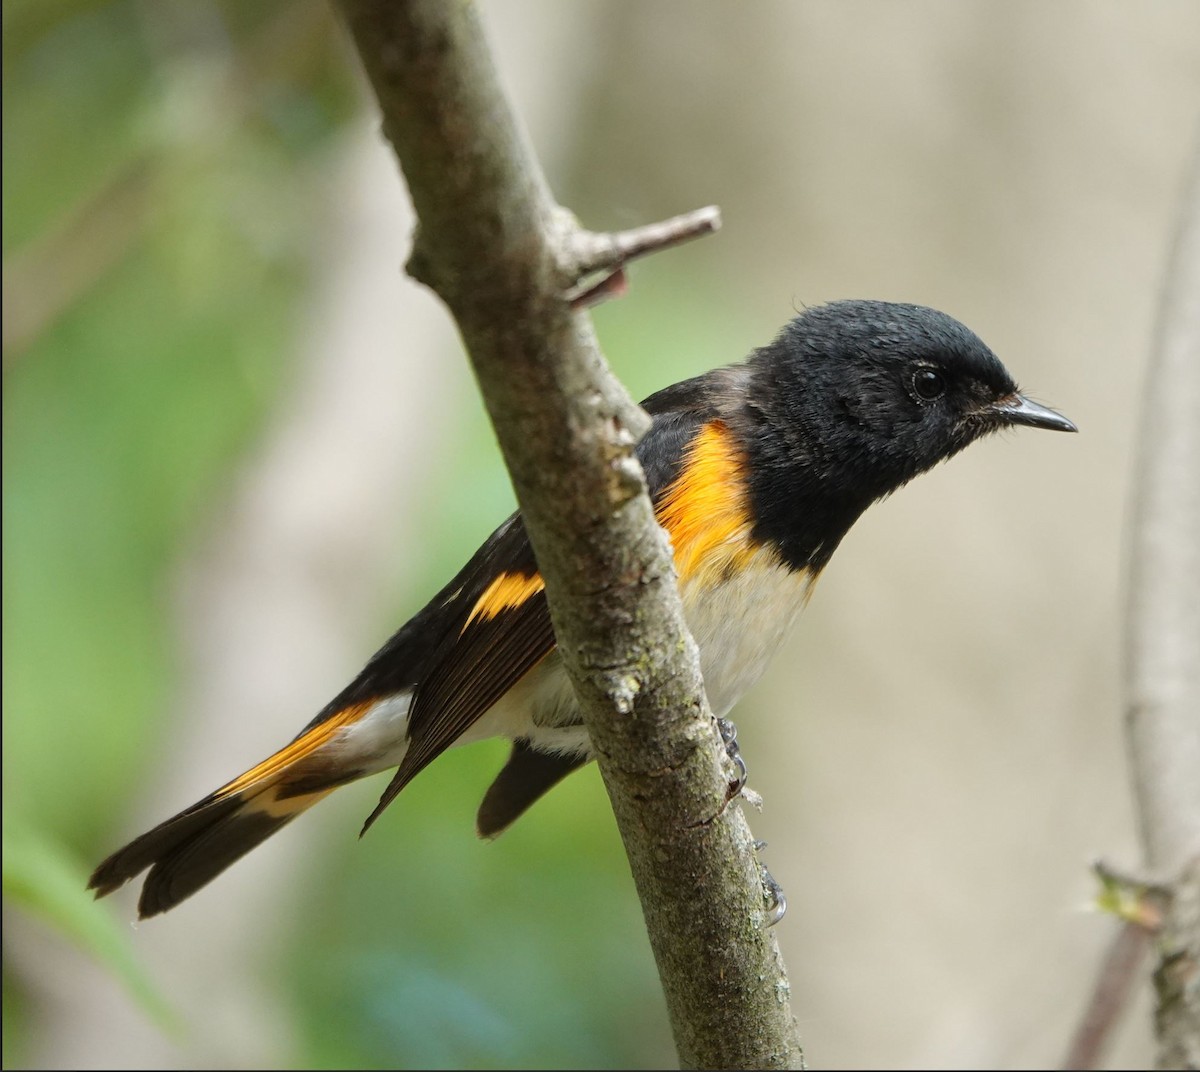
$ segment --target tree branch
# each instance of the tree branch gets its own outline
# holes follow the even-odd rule
[[[1161,304],[1157,335],[1148,374],[1131,552],[1127,638],[1127,738],[1146,866],[1168,886],[1169,897],[1159,942],[1157,1030],[1159,1068],[1200,1068],[1200,658],[1200,396],[1200,151],[1194,157]]]
[[[1061,1066],[1063,1070],[1093,1069],[1098,1067],[1113,1026],[1128,1003],[1136,972],[1143,959],[1149,939],[1149,933],[1136,923],[1125,921],[1115,932],[1101,967],[1085,1013],[1069,1046],[1066,1058]]]
[[[608,371],[582,307],[593,292],[604,297],[628,258],[716,226],[714,209],[705,217],[614,236],[588,234],[555,204],[500,90],[474,5],[442,0],[338,0],[383,113],[383,127],[399,158],[419,220],[408,271],[443,298],[458,324],[503,452],[546,586],[558,643],[582,709],[637,883],[682,1063],[690,1067],[798,1068],[803,1061],[780,953],[770,930],[751,838],[740,809],[724,806],[730,771],[703,694],[695,646],[684,625],[667,540],[657,525],[632,448],[650,422]],[[586,274],[608,272],[600,286],[579,290]]]

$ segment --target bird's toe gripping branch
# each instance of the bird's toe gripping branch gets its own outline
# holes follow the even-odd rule
[[[740,751],[740,747],[737,740],[737,728],[733,721],[725,718],[717,718],[717,725],[728,756],[735,768],[735,777],[728,785],[727,803],[740,795],[745,787],[748,777],[748,769]]]
[[[733,721],[725,718],[717,718],[717,725],[727,753],[735,768],[735,778],[728,785],[727,803],[744,793],[748,776],[748,770],[737,740],[737,729]],[[774,926],[783,919],[787,909],[787,898],[781,886],[760,860],[758,866],[767,912],[766,921],[768,926]],[[760,852],[767,846],[764,840],[756,840],[753,844],[756,853]]]
[[[763,863],[759,860],[758,865],[764,896],[764,900],[768,906],[766,923],[769,927],[778,924],[784,917],[787,910],[787,898],[781,885],[777,882]],[[757,854],[766,848],[767,843],[762,840],[757,840],[752,844]]]

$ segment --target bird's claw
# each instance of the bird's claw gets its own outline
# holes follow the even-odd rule
[[[763,863],[759,860],[758,865],[765,900],[769,907],[767,912],[766,921],[768,927],[773,927],[783,919],[787,910],[787,899],[784,891]],[[765,848],[767,843],[762,840],[756,840],[753,844],[756,853]]]
[[[740,794],[745,786],[748,778],[748,770],[745,762],[741,755],[737,739],[737,729],[733,721],[725,718],[717,718],[717,725],[728,756],[735,768],[735,778],[729,783],[727,800],[732,800]]]

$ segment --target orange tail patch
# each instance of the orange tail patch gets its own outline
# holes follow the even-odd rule
[[[310,756],[333,739],[342,728],[355,723],[364,717],[373,705],[372,701],[349,706],[304,733],[282,749],[217,790],[211,795],[213,800],[223,799],[246,790],[265,780],[276,777]],[[317,801],[298,796],[297,801],[304,801],[299,810]],[[321,797],[330,790],[321,792]]]

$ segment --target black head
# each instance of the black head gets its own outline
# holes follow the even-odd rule
[[[842,301],[808,310],[790,322],[773,342],[751,357],[752,387],[746,427],[760,535],[792,544],[787,558],[821,566],[863,509],[988,432],[1017,423],[1072,432],[1076,428],[1068,419],[1023,397],[1002,363],[974,333],[946,314],[921,306],[870,301]]]

